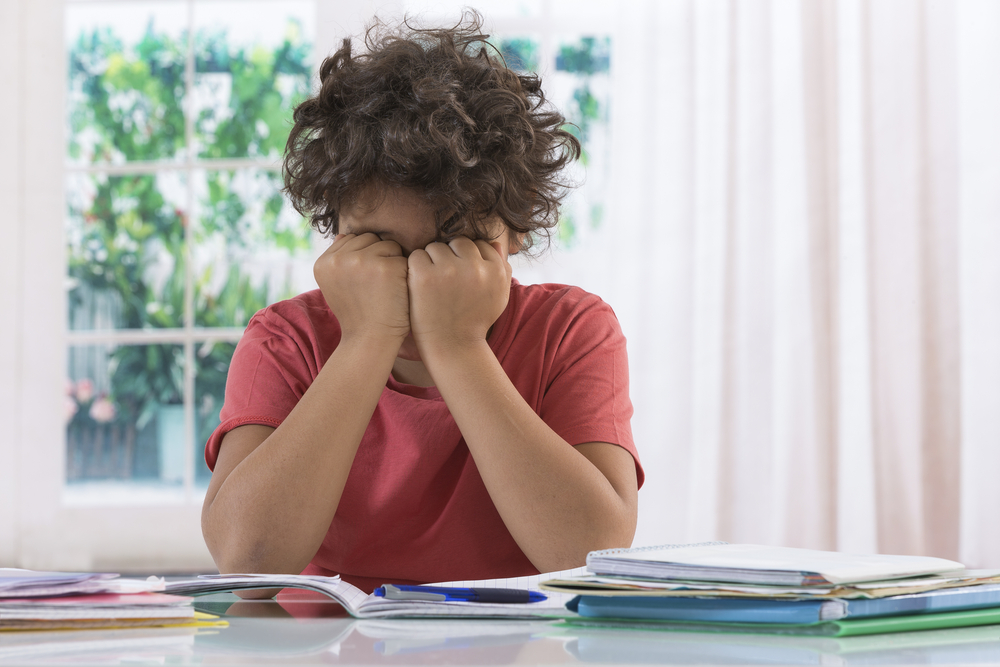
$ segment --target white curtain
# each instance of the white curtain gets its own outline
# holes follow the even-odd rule
[[[612,303],[629,338],[636,439],[647,472],[636,544],[716,539],[865,552],[928,554],[961,559],[967,566],[1000,566],[1000,282],[1000,2],[982,0],[643,0],[621,15],[613,55],[613,198],[609,222],[600,235],[573,250],[515,269],[522,281],[553,280],[579,283]]]

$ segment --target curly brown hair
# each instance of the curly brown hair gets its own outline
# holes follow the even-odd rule
[[[409,187],[419,192],[435,205],[439,237],[448,238],[463,232],[486,238],[485,220],[499,215],[524,250],[549,233],[559,219],[559,204],[571,186],[562,175],[563,168],[582,153],[579,141],[565,129],[565,117],[547,104],[538,75],[512,71],[482,31],[483,17],[468,9],[455,27],[442,29],[416,29],[406,20],[395,30],[377,21],[364,34],[368,53],[353,56],[350,39],[344,39],[341,48],[321,64],[319,93],[297,106],[284,160],[285,190],[297,210],[325,235],[337,234],[340,210],[355,203],[361,195],[391,187]]]

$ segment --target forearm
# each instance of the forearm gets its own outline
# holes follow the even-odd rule
[[[428,351],[424,359],[463,435],[494,504],[519,547],[540,571],[550,571],[582,565],[589,550],[630,545],[635,527],[635,505],[626,501],[594,464],[552,430],[522,398],[485,342],[481,344],[437,354]]]
[[[390,373],[395,354],[392,344],[364,339],[357,345],[341,342],[286,420],[230,471],[212,499],[207,497],[202,520],[205,539],[221,572],[234,571],[298,573],[306,566],[321,545],[336,511],[358,447]]]

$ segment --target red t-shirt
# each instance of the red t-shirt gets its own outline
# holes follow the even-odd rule
[[[330,530],[305,573],[340,575],[366,591],[386,582],[409,583],[508,577],[538,573],[512,538],[493,504],[460,431],[437,389],[401,384],[390,375],[358,450]],[[545,423],[571,445],[604,441],[624,447],[635,459],[639,485],[644,478],[632,437],[626,344],[614,313],[601,299],[578,288],[552,284],[523,286],[514,280],[508,305],[494,326],[488,342],[514,386]],[[318,289],[260,310],[250,321],[231,361],[220,425],[206,444],[206,461],[213,470],[224,434],[238,426],[251,423],[277,427],[296,405],[340,340],[340,327]]]

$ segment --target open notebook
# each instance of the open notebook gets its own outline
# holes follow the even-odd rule
[[[567,618],[577,616],[564,606],[572,595],[548,592],[544,601],[520,604],[502,604],[450,601],[393,600],[368,594],[337,577],[298,575],[232,574],[228,575],[204,575],[196,579],[166,582],[166,592],[184,595],[197,595],[217,592],[263,588],[295,588],[321,592],[336,600],[355,618],[442,617],[551,618]],[[510,588],[539,591],[541,581],[553,578],[558,579],[585,574],[586,568],[579,568],[525,577],[469,581],[442,582],[432,585],[454,587]]]

